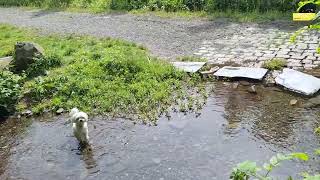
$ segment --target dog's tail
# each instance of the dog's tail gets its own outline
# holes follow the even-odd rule
[[[79,112],[79,109],[78,108],[75,108],[71,109],[71,110],[69,114],[70,118],[71,117],[75,114]]]

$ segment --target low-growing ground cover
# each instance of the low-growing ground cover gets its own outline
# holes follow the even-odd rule
[[[16,108],[20,111],[31,108],[34,113],[40,114],[46,111],[54,111],[60,108],[69,109],[73,107],[77,107],[92,114],[106,114],[117,115],[155,121],[159,115],[167,110],[171,105],[175,104],[185,107],[189,98],[185,89],[192,89],[197,83],[199,79],[198,75],[190,76],[183,72],[177,70],[169,63],[150,56],[145,48],[129,42],[107,38],[101,39],[85,36],[76,36],[72,35],[66,36],[53,35],[49,36],[41,36],[30,30],[22,30],[12,26],[6,25],[0,25],[0,47],[5,47],[0,49],[0,56],[12,55],[14,44],[18,41],[28,41],[36,43],[43,47],[45,51],[45,55],[44,59],[38,60],[34,65],[30,66],[22,76],[24,77],[24,84],[22,88],[20,101]],[[204,88],[194,88],[195,91],[204,92]],[[195,105],[200,104],[196,97]],[[189,109],[193,109],[193,105],[188,105]]]

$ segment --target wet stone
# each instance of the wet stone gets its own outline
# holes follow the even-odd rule
[[[61,114],[65,111],[64,110],[63,108],[59,108],[56,112],[56,114]]]
[[[281,74],[275,79],[276,83],[285,87],[292,91],[306,95],[312,95],[317,92],[320,88],[320,79],[317,78],[313,76],[297,71],[291,69],[285,68]]]
[[[239,85],[239,84],[240,83],[236,82],[232,84],[232,88],[235,89],[237,89]]]
[[[20,114],[23,116],[29,117],[33,115],[33,112],[31,110],[27,110],[23,112]]]
[[[310,108],[315,107],[319,107],[320,105],[320,95],[318,96],[317,96],[308,100],[306,104],[303,106],[306,107]]]
[[[250,86],[247,90],[250,94],[251,93],[256,94],[257,92],[255,88],[255,85]]]
[[[295,99],[291,99],[293,100],[290,100],[289,104],[292,106],[296,105],[298,102],[299,101]]]

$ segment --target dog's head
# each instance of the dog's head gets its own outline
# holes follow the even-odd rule
[[[86,113],[82,112],[77,112],[79,113],[75,113],[72,117],[72,122],[80,125],[86,123],[88,120],[88,115]]]

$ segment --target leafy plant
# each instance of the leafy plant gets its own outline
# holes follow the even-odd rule
[[[287,64],[286,60],[282,59],[271,59],[273,60],[266,61],[263,65],[264,68],[271,70],[280,70],[287,65]]]
[[[47,71],[48,70],[55,67],[61,66],[61,61],[59,57],[51,56],[45,56],[47,57],[42,57],[36,58],[34,63],[30,64],[30,65],[26,71],[25,72],[27,77],[31,78],[34,77],[41,75],[45,75]]]
[[[4,116],[8,115],[14,111],[15,107],[15,105],[20,96],[22,77],[16,75],[9,71],[0,71],[0,116]]]
[[[277,155],[272,157],[269,162],[264,164],[263,167],[259,167],[255,162],[247,161],[244,162],[239,164],[234,168],[230,177],[233,180],[248,180],[252,178],[254,179],[261,180],[269,180],[273,179],[270,175],[270,174],[276,167],[280,166],[283,161],[295,159],[306,161],[310,158],[309,157],[308,155],[304,153],[290,153],[292,154],[285,155],[281,154],[277,154]],[[292,179],[290,176],[288,179]]]
[[[183,57],[178,57],[177,59],[178,61],[187,62],[207,62],[207,60],[203,58],[194,56],[181,56]]]
[[[315,134],[320,135],[320,127],[316,127],[318,128],[315,128]]]

